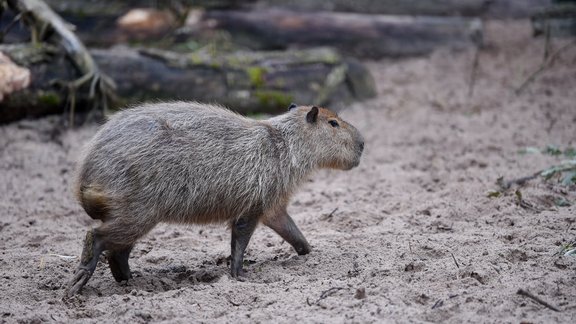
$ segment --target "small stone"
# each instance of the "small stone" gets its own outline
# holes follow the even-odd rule
[[[355,296],[353,296],[357,299],[364,299],[366,296],[365,288],[363,287],[356,289]]]

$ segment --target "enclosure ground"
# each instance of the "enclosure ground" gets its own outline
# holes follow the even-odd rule
[[[352,106],[340,114],[359,128],[367,140],[362,165],[350,172],[324,171],[317,173],[294,198],[289,210],[313,247],[313,253],[300,257],[272,231],[260,226],[248,248],[245,281],[235,281],[228,276],[229,234],[225,226],[159,226],[135,247],[130,262],[135,277],[126,284],[115,283],[103,258],[81,295],[64,304],[61,299],[67,281],[77,264],[85,231],[96,224],[79,208],[70,190],[75,160],[82,146],[97,130],[96,125],[58,132],[57,117],[14,123],[0,129],[0,322],[210,322],[423,322],[572,322],[576,316],[576,258],[555,255],[561,245],[576,238],[575,207],[557,207],[559,197],[576,205],[576,193],[551,182],[536,179],[520,189],[524,203],[520,205],[514,188],[493,199],[487,196],[500,176],[516,179],[560,162],[564,158],[541,153],[519,154],[525,147],[576,146],[576,48],[568,49],[518,95],[513,91],[541,64],[544,54],[544,40],[531,38],[529,22],[492,22],[487,25],[486,46],[480,52],[472,96],[468,89],[473,67],[474,50],[457,52],[439,51],[429,57],[368,63],[377,81],[379,98]],[[555,311],[517,292],[521,288],[560,309]],[[553,51],[571,40],[553,40]]]

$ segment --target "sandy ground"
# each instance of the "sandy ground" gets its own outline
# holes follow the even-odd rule
[[[524,202],[521,207],[513,189],[496,198],[486,197],[499,176],[516,179],[560,162],[564,158],[541,154],[518,154],[524,147],[576,146],[576,47],[568,50],[518,97],[513,91],[542,62],[544,41],[531,39],[528,23],[490,23],[486,47],[481,53],[473,97],[467,96],[474,51],[455,52],[440,51],[426,58],[368,63],[377,80],[379,98],[353,106],[340,114],[358,127],[367,139],[362,165],[350,172],[319,171],[296,196],[289,210],[313,246],[313,253],[301,257],[269,229],[260,226],[247,250],[247,273],[243,283],[228,277],[229,234],[225,227],[159,226],[137,245],[130,259],[134,279],[121,285],[114,281],[103,258],[81,295],[66,303],[61,300],[66,283],[77,264],[85,231],[95,223],[81,209],[70,193],[71,174],[80,148],[97,130],[92,126],[58,133],[55,117],[17,123],[0,127],[0,322],[254,322],[487,322],[573,322],[576,318],[576,257],[556,255],[561,245],[576,239],[575,207],[557,207],[553,201],[562,198],[576,204],[576,189],[562,187],[555,181],[535,180],[520,188]],[[516,292],[523,288],[562,310],[558,313]],[[554,49],[567,42],[555,40]]]

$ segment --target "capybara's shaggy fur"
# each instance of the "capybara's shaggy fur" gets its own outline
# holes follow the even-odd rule
[[[291,105],[287,113],[265,120],[249,119],[219,106],[184,102],[175,102],[144,105],[117,113],[100,130],[87,147],[79,165],[76,187],[76,195],[84,209],[92,218],[102,220],[102,226],[88,232],[80,265],[67,290],[67,296],[77,293],[91,276],[100,254],[107,249],[110,268],[117,281],[130,279],[128,257],[135,242],[160,222],[204,224],[209,223],[228,223],[232,231],[232,253],[231,274],[235,277],[241,272],[243,253],[257,224],[261,222],[273,229],[293,246],[300,255],[310,252],[310,246],[285,210],[294,191],[315,169],[324,168],[348,170],[358,165],[365,144],[358,130],[327,109],[310,106]]]

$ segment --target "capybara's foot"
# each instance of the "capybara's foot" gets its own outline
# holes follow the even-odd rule
[[[67,288],[65,292],[65,297],[71,297],[79,292],[82,288],[87,282],[90,278],[92,274],[88,269],[78,268],[75,273],[73,278],[68,284]]]
[[[272,229],[277,233],[293,247],[299,255],[304,255],[310,253],[311,249],[309,244],[303,235],[287,212],[285,207],[274,215],[268,217],[263,220],[264,224]]]
[[[123,250],[110,251],[108,254],[108,263],[113,276],[117,282],[128,280],[132,278],[128,261],[131,248]]]
[[[245,272],[242,268],[238,269],[231,268],[231,276],[237,280],[239,281],[243,281],[245,280],[241,277],[245,276]]]
[[[68,285],[65,293],[65,297],[70,297],[78,293],[91,277],[96,267],[100,255],[104,249],[104,244],[102,239],[96,234],[94,230],[89,230],[86,235],[80,263]]]
[[[309,244],[306,242],[304,242],[300,245],[294,245],[294,247],[298,255],[305,255],[310,253],[311,252],[311,248]]]

